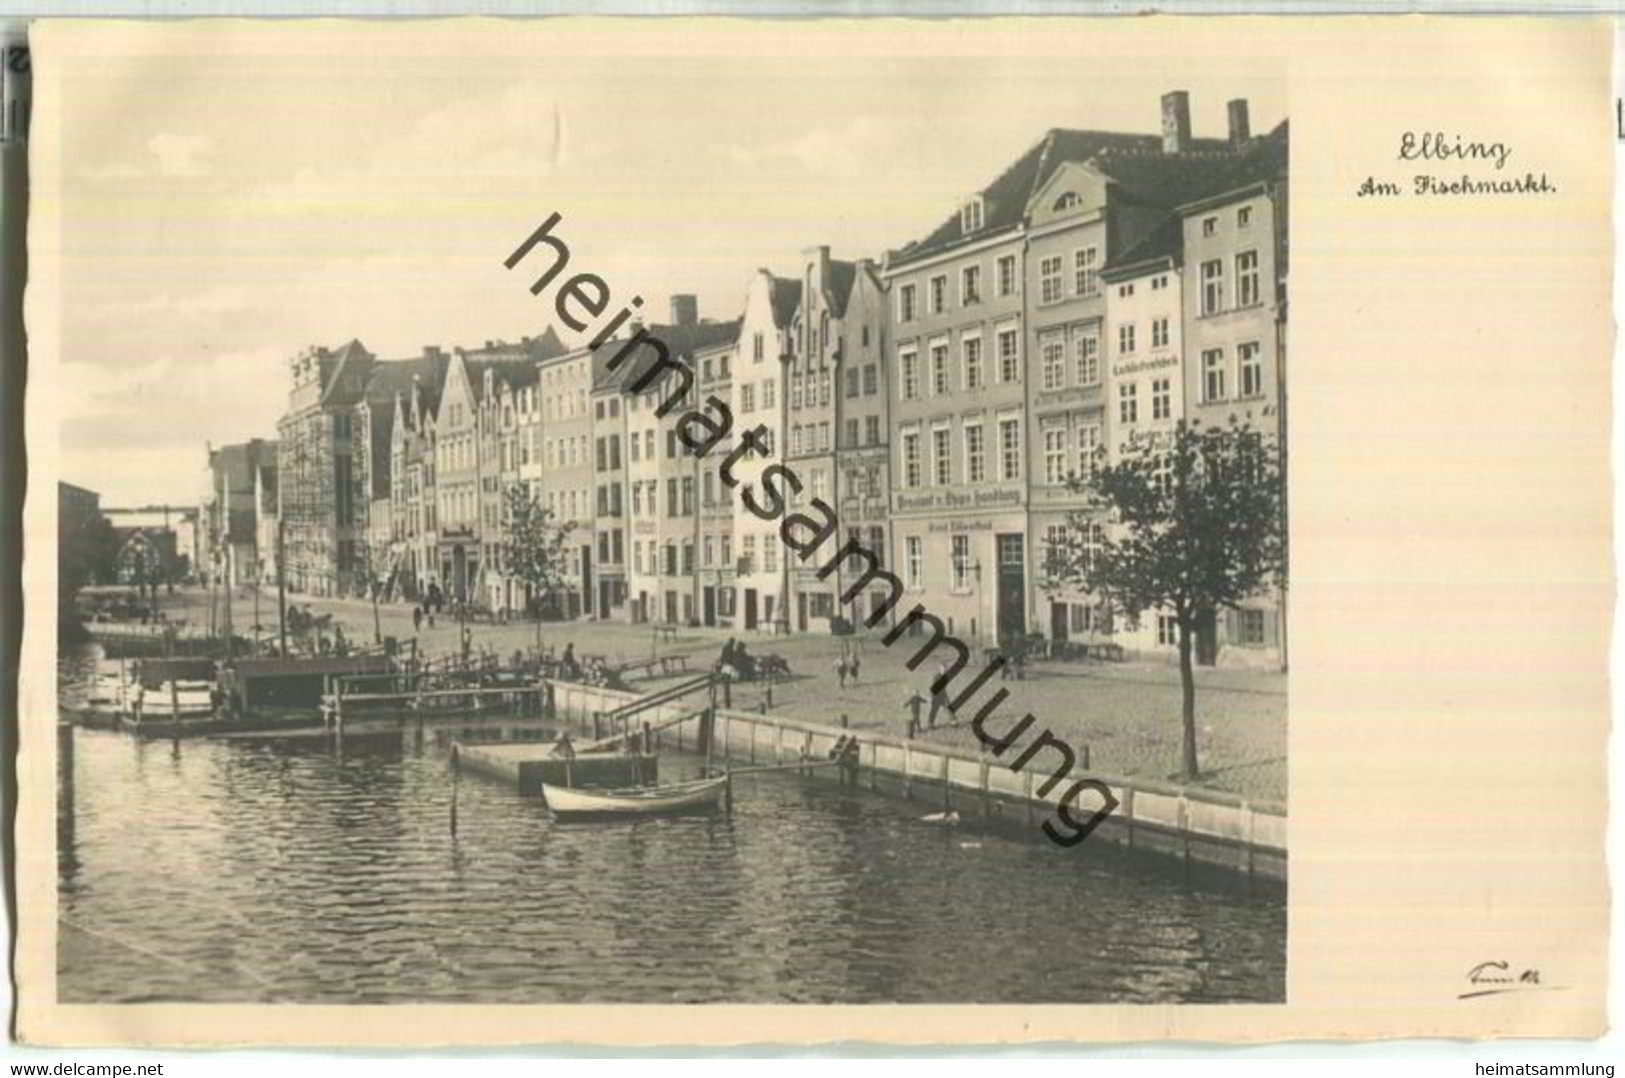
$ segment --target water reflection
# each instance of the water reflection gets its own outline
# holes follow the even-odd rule
[[[1176,875],[1102,847],[1067,851],[1006,836],[920,826],[917,807],[781,776],[760,776],[741,789],[734,816],[561,827],[535,801],[469,775],[456,782],[458,836],[450,828],[453,782],[445,755],[414,735],[350,739],[339,754],[323,739],[140,743],[118,734],[78,729],[63,784],[59,996],[63,1001],[524,1002],[1059,1002],[1280,1001],[1284,995],[1285,909],[1279,898],[1249,897],[1244,887],[1189,889]]]

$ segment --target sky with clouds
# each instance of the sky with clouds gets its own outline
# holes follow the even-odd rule
[[[1190,90],[1197,135],[1222,135],[1226,99],[1247,96],[1258,133],[1286,117],[1284,82],[1246,61],[1181,63],[1169,55],[1080,56],[985,56],[906,54],[895,35],[883,50],[783,35],[742,48],[696,48],[682,35],[641,55],[515,46],[532,28],[481,55],[354,47],[359,37],[267,50],[242,33],[199,47],[64,60],[61,321],[63,385],[62,478],[102,491],[105,504],[195,503],[206,463],[205,445],[272,436],[287,397],[287,360],[306,344],[337,345],[355,336],[384,358],[543,332],[551,308],[501,261],[554,210],[577,265],[608,280],[616,308],[637,291],[658,319],[671,292],[696,292],[703,316],[735,317],[754,268],[793,269],[800,248],[826,242],[837,257],[878,256],[922,236],[1053,126],[1156,132],[1162,91]]]

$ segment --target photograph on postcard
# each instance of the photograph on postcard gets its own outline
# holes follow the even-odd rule
[[[928,56],[871,69],[835,59],[718,59],[699,80],[606,86],[599,64],[508,65],[443,82],[386,55],[312,81],[320,55],[78,70],[65,90],[64,166],[63,373],[80,386],[61,422],[58,1000],[65,1002],[1283,1002],[1288,708],[1285,456],[1289,121],[1283,72],[1244,62],[1138,73],[1008,61],[973,72]]]

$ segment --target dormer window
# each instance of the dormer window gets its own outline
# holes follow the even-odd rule
[[[1054,212],[1064,212],[1073,209],[1080,205],[1081,199],[1076,192],[1068,191],[1059,196],[1055,201],[1052,208]]]
[[[984,217],[984,207],[982,197],[977,195],[968,200],[963,206],[961,212],[962,233],[968,234],[978,231],[983,227]]]

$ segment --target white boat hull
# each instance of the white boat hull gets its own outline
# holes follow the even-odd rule
[[[722,801],[727,781],[724,777],[666,786],[615,790],[598,790],[542,785],[543,796],[553,815],[561,817],[628,817],[698,811],[713,809]]]

